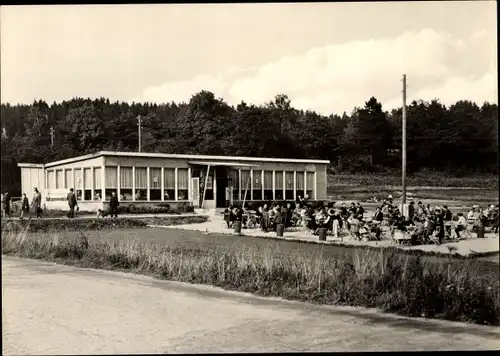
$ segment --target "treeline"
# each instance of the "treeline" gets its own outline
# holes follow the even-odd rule
[[[20,193],[20,171],[17,167],[17,162],[42,163],[104,150],[138,151],[138,115],[142,117],[142,152],[181,153],[269,157],[329,159],[332,163],[331,169],[337,172],[383,172],[399,170],[401,165],[401,131],[402,109],[385,112],[377,99],[372,97],[360,108],[356,108],[349,114],[324,116],[315,112],[294,109],[286,95],[277,95],[273,101],[259,107],[242,102],[234,108],[212,93],[203,91],[194,95],[188,103],[150,104],[112,102],[104,98],[94,100],[78,98],[49,105],[43,101],[36,101],[31,105],[1,105],[1,169],[2,189]],[[430,102],[413,102],[408,106],[407,137],[407,159],[409,174],[424,169],[459,174],[480,173],[498,173],[497,152],[498,108],[496,104],[485,103],[480,107],[471,101],[459,101],[447,108],[437,100]],[[53,146],[51,142],[51,128],[53,128]]]

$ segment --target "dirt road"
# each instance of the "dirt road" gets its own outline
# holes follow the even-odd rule
[[[115,272],[79,269],[36,261],[2,257],[3,327],[3,354],[80,354],[206,352],[324,351],[471,350],[500,348],[500,328],[496,328],[466,324],[397,317],[366,309],[317,306],[303,303],[256,297],[246,294],[222,291],[215,288],[154,280],[147,277]]]

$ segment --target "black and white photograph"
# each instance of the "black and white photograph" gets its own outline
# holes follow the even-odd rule
[[[2,312],[2,355],[58,355],[329,352],[354,352],[500,350],[500,291],[497,1],[381,1],[36,5],[1,5],[0,10],[0,65]]]

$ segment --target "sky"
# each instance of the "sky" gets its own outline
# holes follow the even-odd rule
[[[316,111],[326,115],[350,112],[374,95],[387,111],[402,105],[402,75],[407,74],[407,101],[439,99],[443,104],[450,105],[459,100],[471,100],[481,104],[485,101],[497,103],[497,44],[496,1],[466,1],[351,3],[211,4],[142,5],[0,6],[0,37],[1,103],[30,103],[40,98],[51,104],[76,97],[108,98],[112,101],[165,103],[170,102],[188,102],[191,96],[202,90],[209,90],[233,106],[243,101],[258,105],[272,100],[277,94],[287,94],[295,108]]]

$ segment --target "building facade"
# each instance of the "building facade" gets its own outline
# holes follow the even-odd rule
[[[209,209],[224,208],[229,200],[232,204],[250,201],[277,200],[294,200],[307,194],[313,200],[326,200],[327,178],[327,166],[330,161],[269,158],[170,154],[153,153],[103,152],[53,162],[43,165],[20,163],[22,182],[22,192],[29,196],[35,186],[42,194],[42,204],[48,209],[67,209],[66,195],[70,188],[74,189],[81,210],[92,211],[106,208],[112,193],[115,192],[122,206],[128,204],[132,205],[167,203],[171,204],[188,203],[197,208]]]

